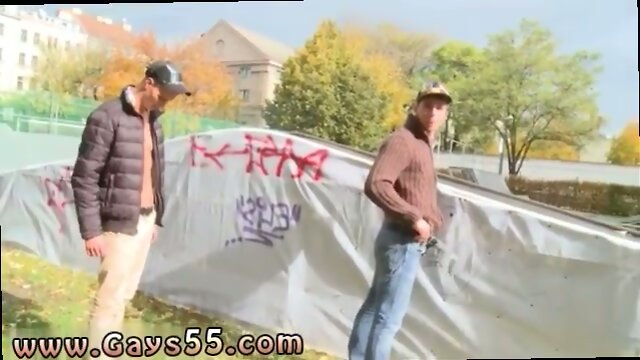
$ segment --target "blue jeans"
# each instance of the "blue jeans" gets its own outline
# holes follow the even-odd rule
[[[384,224],[376,239],[375,246],[375,272],[372,285],[364,302],[356,316],[348,344],[349,360],[389,360],[393,341],[396,334],[400,329],[405,315],[408,310],[413,287],[420,264],[421,255],[425,252],[425,247],[408,234],[404,234]]]

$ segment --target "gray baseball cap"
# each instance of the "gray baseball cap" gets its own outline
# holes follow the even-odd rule
[[[158,60],[148,65],[145,71],[145,76],[154,80],[158,86],[169,91],[170,92],[176,94],[183,94],[190,97],[192,94],[183,83],[182,75],[178,67],[170,61]]]

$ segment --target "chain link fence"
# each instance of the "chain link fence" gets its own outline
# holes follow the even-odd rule
[[[98,106],[99,102],[89,99],[76,98],[66,95],[62,95],[41,91],[23,91],[17,92],[0,93],[0,123],[5,124],[15,131],[33,133],[44,133],[68,136],[81,136],[87,116]],[[207,118],[174,111],[169,111],[161,117],[167,139],[168,138],[194,133],[219,129],[238,127],[238,123],[230,120]]]

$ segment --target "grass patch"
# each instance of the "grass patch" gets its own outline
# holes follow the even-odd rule
[[[19,250],[3,248],[1,257],[2,299],[2,343],[3,355],[10,359],[17,359],[12,350],[11,340],[16,337],[79,336],[85,336],[89,307],[95,291],[96,279],[84,273],[51,265],[32,255]],[[244,334],[260,334],[264,332],[227,319],[209,317],[190,310],[176,307],[138,293],[127,310],[125,324],[125,330],[130,334],[155,335],[177,335],[183,338],[185,328],[191,326],[206,328],[210,326],[221,326],[225,332],[222,336],[226,345],[235,344],[237,339]],[[299,356],[287,355],[275,355],[267,356],[259,355],[230,357],[222,354],[215,357],[222,359],[242,358],[247,359],[270,359],[331,360],[336,358],[309,349],[305,348],[304,354]],[[211,359],[211,356],[197,356],[192,359]],[[170,358],[163,355],[157,355],[154,359]]]

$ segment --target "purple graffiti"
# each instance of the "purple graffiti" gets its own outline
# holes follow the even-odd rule
[[[236,201],[236,214],[238,219],[241,223],[241,233],[238,237],[225,241],[225,247],[236,243],[247,242],[252,242],[273,248],[275,240],[283,240],[284,234],[288,231],[300,221],[301,213],[301,206],[296,204],[291,205],[286,203],[278,202],[274,202],[265,197],[260,196],[256,197],[250,197],[240,196]]]

